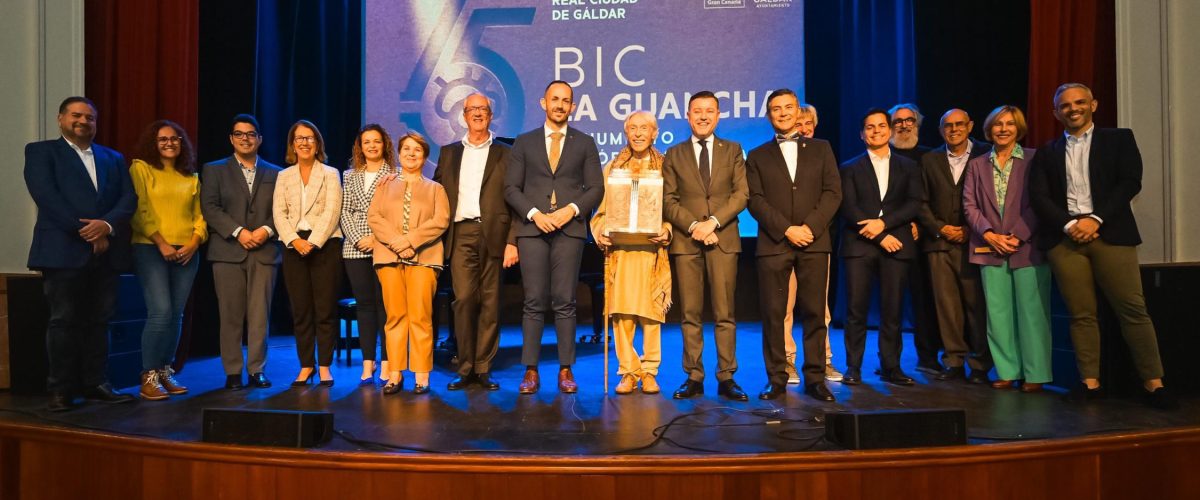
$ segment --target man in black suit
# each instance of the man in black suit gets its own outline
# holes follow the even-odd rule
[[[968,261],[966,222],[963,213],[963,181],[968,160],[989,152],[988,145],[970,140],[973,123],[967,113],[960,109],[951,109],[941,117],[940,128],[945,144],[924,155],[921,162],[925,196],[920,208],[919,217],[924,237],[919,242],[927,258],[940,335],[944,349],[945,368],[936,378],[942,380],[968,379],[971,383],[987,383],[991,363],[987,336],[985,306],[979,269]],[[970,376],[965,375],[964,363],[971,367]]]
[[[852,386],[861,383],[861,367],[866,337],[866,320],[869,309],[872,283],[878,280],[880,291],[880,319],[878,349],[882,379],[893,384],[910,385],[914,382],[898,365],[902,343],[900,332],[902,297],[911,259],[917,255],[911,225],[917,215],[922,195],[920,171],[915,163],[890,151],[888,142],[891,132],[888,114],[881,109],[873,108],[864,115],[860,135],[866,144],[867,152],[841,165],[842,191],[841,215],[845,222],[841,251],[844,258],[847,284],[848,310],[844,331],[848,366],[842,382]]]
[[[784,338],[777,333],[782,330],[787,302],[789,276],[794,272],[803,328],[803,371],[806,394],[823,401],[833,401],[834,397],[824,384],[825,362],[827,287],[832,246],[828,229],[842,199],[841,182],[832,150],[827,141],[807,138],[795,132],[799,111],[798,98],[790,89],[779,89],[768,95],[768,112],[776,137],[750,151],[746,162],[749,193],[749,209],[759,224],[757,251],[760,294],[763,322],[763,351],[768,383],[759,395],[760,399],[774,399],[784,393],[788,377]]]
[[[911,261],[909,276],[909,292],[914,330],[914,344],[918,357],[917,370],[933,376],[940,375],[942,366],[938,359],[938,351],[943,347],[940,339],[934,300],[930,295],[931,285],[927,262],[919,255]],[[892,134],[890,141],[892,153],[909,159],[919,166],[924,155],[931,151],[930,147],[919,144],[919,131],[924,118],[917,106],[912,103],[900,103],[889,109],[888,113],[891,118]],[[921,233],[919,226],[914,222],[911,226],[914,239],[920,242],[926,235]]]
[[[234,151],[230,157],[203,165],[201,176],[201,209],[209,228],[207,257],[212,265],[220,319],[220,347],[223,367],[226,374],[225,389],[238,390],[244,388],[241,372],[246,366],[250,385],[262,388],[272,385],[264,373],[269,316],[281,254],[274,227],[272,204],[276,180],[281,169],[257,155],[262,138],[257,121],[252,115],[240,114],[232,120],[230,138]],[[247,355],[244,361],[242,352],[243,326],[246,332]]]
[[[518,390],[522,394],[532,394],[541,387],[537,367],[546,313],[553,309],[560,365],[558,383],[561,393],[574,393],[578,388],[570,369],[575,357],[576,309],[576,289],[583,249],[587,239],[587,220],[603,197],[603,176],[596,144],[590,136],[567,125],[570,113],[574,111],[573,90],[565,81],[553,81],[548,85],[540,102],[546,113],[546,120],[543,126],[519,136],[511,149],[505,179],[505,199],[518,215],[517,244],[522,261],[521,270],[525,296],[524,305],[522,363],[528,367]]]
[[[57,116],[62,136],[58,139],[29,143],[25,149],[24,177],[30,194],[37,208],[37,218],[28,263],[28,268],[42,272],[44,291],[50,310],[46,336],[49,371],[47,386],[50,393],[48,410],[65,411],[75,406],[75,396],[80,394],[86,399],[114,403],[134,401],[132,396],[116,392],[107,381],[108,327],[117,299],[119,273],[131,267],[129,222],[136,207],[136,197],[124,158],[118,152],[94,143],[97,112],[92,102],[85,97],[70,97],[61,102]]]
[[[1133,133],[1128,129],[1101,129],[1094,126],[1092,117],[1098,105],[1089,88],[1080,83],[1067,83],[1057,89],[1054,96],[1055,115],[1065,128],[1065,133],[1042,147],[1032,161],[1029,179],[1033,206],[1040,220],[1037,246],[1046,251],[1061,293],[1072,318],[1070,330],[1081,381],[1067,396],[1068,400],[1083,402],[1101,397],[1103,392],[1100,380],[1100,342],[1095,288],[1099,286],[1115,311],[1145,391],[1145,403],[1156,408],[1173,409],[1179,405],[1162,384],[1163,371],[1154,326],[1146,309],[1136,248],[1141,239],[1130,203],[1141,188],[1142,162]]]
[[[515,230],[509,208],[504,201],[504,181],[510,147],[498,141],[489,129],[492,117],[491,101],[485,96],[477,93],[468,96],[463,103],[463,115],[468,132],[462,140],[442,147],[433,179],[446,189],[453,224],[445,234],[444,247],[449,255],[452,286],[455,297],[453,305],[458,361],[457,376],[446,385],[449,390],[460,390],[475,381],[488,390],[498,390],[500,385],[490,378],[492,362],[498,351],[498,315],[501,267],[510,267],[518,261]]]

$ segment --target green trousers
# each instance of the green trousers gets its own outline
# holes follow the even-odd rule
[[[1029,383],[1046,383],[1052,381],[1051,358],[1050,289],[1051,272],[1048,265],[1042,264],[1013,270],[1006,261],[1002,266],[980,266],[987,312],[988,341],[998,377],[1004,380],[1023,380]]]

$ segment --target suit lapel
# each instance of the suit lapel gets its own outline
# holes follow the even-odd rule
[[[887,196],[896,197],[895,188],[897,182],[897,178],[900,173],[900,170],[898,164],[898,158],[893,151],[889,158],[889,163],[888,165],[889,171],[887,187]]]
[[[1092,132],[1091,143],[1089,148],[1088,167],[1089,184],[1091,188],[1093,203],[1094,208],[1098,206],[1094,194],[1098,185],[1097,174],[1099,167],[1104,160],[1111,157],[1103,149],[1105,146],[1105,141],[1098,139],[1099,128],[1094,126]],[[1064,183],[1065,181],[1065,160],[1064,162]],[[1064,148],[1064,159],[1065,157],[1065,146]]]
[[[1061,135],[1051,145],[1051,153],[1054,159],[1055,178],[1058,182],[1058,186],[1061,187],[1064,201],[1065,201],[1066,185],[1066,141],[1065,136]]]
[[[1008,177],[1008,184],[1005,197],[1005,211],[1002,220],[1007,221],[1010,217],[1020,217],[1020,209],[1017,200],[1023,187],[1022,180],[1025,167],[1025,160],[1022,158],[1012,158],[1012,165]]]
[[[109,175],[108,170],[111,162],[109,157],[93,144],[92,147],[97,179],[96,187],[98,197],[103,192],[108,180]]]
[[[867,183],[868,194],[872,195],[871,200],[878,201],[882,206],[881,194],[879,190],[878,181],[869,153],[864,153],[860,165],[860,167],[871,181]]]
[[[60,153],[66,156],[68,162],[76,166],[78,171],[86,181],[87,185],[93,188],[98,196],[99,192],[98,186],[94,186],[91,181],[91,177],[85,165],[79,155],[71,145],[67,141],[64,137],[59,139],[60,149]],[[99,180],[97,176],[97,185],[100,185]],[[93,145],[93,155],[96,150]],[[99,169],[97,164],[97,171]]]
[[[321,189],[323,184],[324,174],[321,163],[314,163],[309,175],[309,184],[312,189],[307,189],[302,179],[298,176],[300,183],[300,188],[307,191],[304,197],[305,202],[302,208],[302,213],[307,215],[315,204],[316,199],[321,195]]]
[[[499,148],[495,146],[495,143],[493,139],[493,144],[489,146],[489,149],[486,161],[483,176],[480,184],[482,192],[482,186],[486,184],[489,178],[496,169],[496,165],[499,153]],[[461,161],[462,155],[460,154],[456,164],[461,166]]]
[[[955,187],[966,177],[964,167],[964,175],[960,176],[959,183],[956,183],[953,177],[952,167],[949,161],[948,154],[948,148],[943,146],[936,150],[937,154],[935,158],[938,168],[935,169],[945,184],[950,186]]]
[[[799,175],[797,175],[793,179],[787,168],[786,159],[783,154],[782,149],[777,141],[773,146],[768,148],[770,152],[771,158],[778,167],[782,175],[794,184]],[[797,150],[797,156],[799,156],[799,144]],[[797,157],[797,170],[799,167],[799,162]]]

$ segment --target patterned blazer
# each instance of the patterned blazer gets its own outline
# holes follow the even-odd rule
[[[384,163],[378,172],[373,184],[366,186],[366,173],[352,168],[345,170],[342,175],[343,192],[340,222],[344,237],[344,242],[342,254],[344,259],[354,259],[369,258],[373,255],[361,251],[355,246],[359,240],[372,233],[367,221],[367,213],[377,186],[390,175],[395,173],[394,167]]]

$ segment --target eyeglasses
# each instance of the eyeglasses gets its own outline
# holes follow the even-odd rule
[[[231,136],[237,139],[242,139],[244,138],[253,140],[259,137],[258,133],[254,131],[242,132],[244,131],[232,131]]]
[[[296,144],[316,143],[316,140],[315,136],[297,136],[293,139]]]
[[[899,125],[903,124],[910,125],[916,125],[916,117],[908,117],[906,118],[893,119],[892,124],[895,125]]]
[[[966,128],[968,124],[967,122],[947,122],[943,124],[943,128],[949,130],[960,128]]]
[[[162,145],[176,143],[180,143],[182,139],[178,136],[172,136],[168,137],[157,137],[157,143]]]
[[[489,106],[472,106],[464,108],[464,113],[468,114],[480,111],[487,113],[491,112]]]

